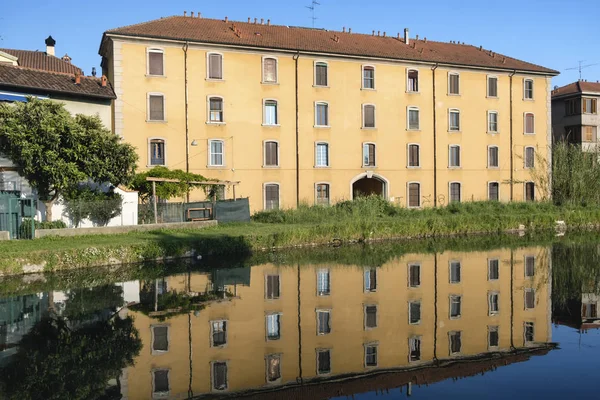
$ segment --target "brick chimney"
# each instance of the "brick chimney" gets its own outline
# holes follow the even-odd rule
[[[56,41],[51,37],[53,36],[49,36],[45,41],[46,47],[46,54],[51,56],[55,56],[55,47]]]
[[[101,80],[101,85],[102,87],[106,87],[107,85],[107,79],[106,75],[102,75]]]
[[[78,72],[76,72],[75,75],[75,83],[76,85],[80,85],[81,83],[81,74]]]

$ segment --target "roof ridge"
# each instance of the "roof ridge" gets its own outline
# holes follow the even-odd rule
[[[0,67],[5,67],[25,70],[38,72],[51,74],[65,76],[69,76],[73,77],[75,74],[67,72],[52,71],[34,68],[17,65],[1,64],[0,63]],[[92,76],[87,76],[82,74],[80,78],[91,79],[99,81],[101,80],[101,78]]]
[[[141,22],[133,24],[118,27],[110,29],[105,31],[105,33],[109,33],[113,31],[123,29],[135,27],[137,26],[155,22],[163,20],[170,19],[176,17],[178,17],[178,15],[170,15],[172,16],[162,17],[148,21]],[[190,17],[185,17],[188,18]]]

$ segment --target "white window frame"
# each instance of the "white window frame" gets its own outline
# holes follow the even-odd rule
[[[323,376],[330,375],[332,370],[332,348],[317,348],[316,351],[316,374],[319,376]],[[329,354],[329,371],[327,372],[320,372],[319,367],[319,353],[321,353],[322,352],[328,352]]]
[[[500,343],[499,326],[495,325],[491,326],[488,326],[488,334],[487,338],[488,344],[488,349],[495,350],[493,349],[497,349],[500,347]],[[494,331],[497,333],[498,341],[497,345],[491,345],[490,340],[490,332],[492,332]]]
[[[364,293],[372,293],[377,292],[378,282],[378,277],[377,268],[373,267],[363,268],[363,289]],[[375,272],[375,288],[373,289],[369,289],[366,284],[365,273],[367,271],[371,271],[374,270]]]
[[[456,108],[449,108],[448,111],[448,132],[451,133],[459,133],[461,132],[462,124],[462,120],[461,113],[460,109]],[[458,129],[450,129],[452,128],[451,123],[451,114],[454,113],[458,113],[459,122],[458,127]]]
[[[458,331],[454,330],[448,332],[449,346],[449,352],[450,356],[460,355],[462,352],[462,347],[463,340],[462,331]],[[459,334],[460,338],[460,348],[458,352],[453,352],[452,349],[452,343],[451,336],[454,334]]]
[[[320,297],[326,297],[331,295],[331,270],[328,268],[318,268],[316,272],[316,281],[317,283],[316,288],[317,296]],[[325,294],[323,294],[319,293],[319,274],[324,272],[327,272],[328,282],[329,292]]]
[[[210,167],[221,167],[221,168],[226,166],[225,151],[225,141],[222,139],[208,139],[208,151],[207,149],[208,155],[208,161],[207,166]],[[213,142],[221,142],[222,148],[222,164],[212,164],[212,146],[211,146]]]
[[[266,207],[266,189],[267,185],[277,185],[278,187],[278,206],[277,210],[281,208],[281,186],[279,182],[264,182],[263,185],[262,191],[263,197],[263,210],[267,210]]]
[[[523,152],[524,150],[523,159],[523,168],[527,170],[536,168],[535,167],[535,147],[533,146],[525,146]],[[527,150],[529,149],[533,149],[533,159],[532,161],[533,167],[528,167],[527,164]]]
[[[460,197],[459,202],[462,203],[463,201],[463,196],[462,183],[459,181],[450,181],[448,184],[448,204],[450,204],[452,202],[451,197],[451,185],[457,183],[455,184],[459,184],[460,190]]]
[[[275,385],[281,383],[282,379],[283,372],[282,365],[282,353],[272,353],[265,355],[265,381],[267,385]],[[270,358],[275,358],[279,359],[279,378],[274,380],[269,380],[269,362],[268,362]]]
[[[272,56],[268,55],[270,56],[262,56],[261,61],[261,83],[267,85],[278,85],[279,83],[279,61],[278,57]],[[271,59],[275,60],[275,66],[276,80],[273,82],[265,81],[265,70],[264,68],[266,59]]]
[[[462,280],[462,261],[457,259],[452,259],[448,261],[449,283],[450,284],[460,284]],[[452,264],[454,263],[458,263],[459,267],[459,280],[455,282],[453,281],[452,280]]]
[[[526,254],[525,256],[524,254],[524,278],[527,279],[532,279],[534,276],[535,278],[536,263],[537,257],[534,255],[530,254]],[[529,276],[528,274],[527,276],[527,259],[529,259],[529,258],[533,259],[533,275]]]
[[[361,159],[362,159],[361,163],[363,168],[376,168],[377,166],[377,159],[378,161],[377,152],[377,146],[375,142],[363,142],[361,148]],[[364,149],[365,145],[370,145],[372,144],[374,146],[375,162],[373,165],[365,165],[364,161]]]
[[[154,324],[152,325],[151,326],[151,354],[154,355],[159,355],[167,353],[170,351],[171,343],[171,332],[170,325],[168,324]],[[157,328],[164,328],[166,327],[167,329],[167,350],[155,350],[154,347],[155,334],[154,331]]]
[[[533,101],[535,98],[535,84],[533,79],[529,78],[524,78],[523,81],[523,100],[526,101]],[[527,98],[526,95],[526,82],[528,82],[528,81],[532,83],[531,95],[532,97],[531,98]]]
[[[329,102],[325,101],[315,101],[314,104],[314,128],[329,128],[331,127],[330,114],[330,107]],[[319,125],[318,122],[318,114],[317,109],[319,105],[326,105],[327,107],[327,125]]]
[[[410,68],[410,67],[406,69],[406,93],[420,93],[420,73],[419,69],[415,68]],[[417,72],[417,89],[419,90],[413,91],[414,90],[409,90],[410,85],[409,84],[409,74],[412,70],[413,71]]]
[[[147,92],[147,105],[146,122],[149,123],[165,123],[168,121],[167,118],[166,96],[164,93],[160,92]],[[150,96],[162,96],[163,100],[163,119],[161,120],[151,120],[150,117]]]
[[[524,321],[523,326],[523,334],[524,344],[527,345],[531,345],[535,343],[535,323],[532,321]],[[529,324],[532,328],[532,339],[531,341],[527,340],[527,327]]]
[[[451,169],[461,169],[462,159],[461,145],[457,144],[450,144],[448,147],[448,168]],[[459,160],[459,162],[457,166],[452,166],[451,163],[452,158],[451,157],[452,148],[455,148],[453,147],[458,148]]]
[[[322,336],[329,335],[333,333],[332,314],[332,309],[317,308],[315,310],[316,326],[317,336]],[[319,330],[319,313],[328,313],[329,315],[328,322],[329,320],[329,332],[324,333],[320,333]]]
[[[269,127],[279,127],[280,125],[279,112],[279,102],[277,99],[273,98],[266,98],[264,99],[263,100],[263,117],[262,126]],[[274,102],[276,103],[275,110],[276,111],[275,115],[276,123],[274,124],[267,124],[266,121],[266,103],[269,102]]]
[[[210,336],[210,347],[213,348],[223,348],[227,347],[228,341],[228,339],[229,321],[225,319],[218,319],[214,320],[210,320],[209,322]],[[214,335],[213,324],[215,323],[224,323],[225,327],[225,344],[221,345],[215,345],[213,339],[214,339]]]
[[[488,281],[498,281],[500,278],[500,259],[496,257],[497,258],[488,258]],[[491,267],[491,262],[493,261],[497,261],[498,269],[498,278],[491,278],[491,273],[490,275]]]
[[[486,78],[486,97],[489,98],[495,99],[499,98],[498,91],[499,93],[499,77],[496,75],[487,75]],[[490,96],[489,91],[490,85],[489,87],[489,82],[490,78],[496,79],[496,92],[497,92],[496,96]]]
[[[328,191],[329,196],[328,201],[328,205],[332,204],[331,203],[331,186],[330,182],[322,181],[318,181],[320,182],[316,182],[314,186],[315,200],[315,204],[318,204],[317,189],[318,185],[328,185]]]
[[[152,380],[152,398],[155,399],[168,398],[170,395],[171,391],[170,372],[171,372],[170,368],[154,368],[151,370]],[[169,390],[165,392],[156,392],[156,388],[155,373],[160,371],[166,371],[167,373],[167,383],[168,381]]]
[[[421,167],[421,163],[420,144],[418,143],[407,143],[407,168],[412,169],[420,169]],[[410,154],[411,154],[410,150],[410,146],[412,146],[415,145],[418,147],[418,154],[419,162],[417,166],[411,166],[410,163]]]
[[[378,328],[379,324],[379,308],[377,304],[363,304],[363,327],[365,331],[373,330],[374,329]],[[376,312],[375,313],[375,326],[373,327],[367,327],[367,307],[375,307]]]
[[[536,294],[534,288],[528,287],[529,288],[524,288],[524,309],[527,310],[531,310],[535,309]],[[529,292],[533,292],[533,307],[528,307],[527,304],[527,293]]]
[[[497,134],[500,132],[499,125],[499,112],[496,110],[488,110],[487,113],[487,133],[492,134]],[[496,116],[496,130],[492,130],[490,129],[491,121],[490,116],[493,114],[497,115]]]
[[[421,321],[422,309],[422,301],[420,300],[410,300],[408,303],[408,321],[409,325],[420,325],[422,320]],[[411,305],[414,304],[419,304],[419,310],[420,308],[419,316],[419,320],[415,322],[411,322],[411,309],[412,311]]]
[[[536,134],[535,130],[536,120],[535,114],[532,112],[524,112],[523,115],[523,124],[524,132],[523,130],[524,135],[534,135]],[[532,115],[533,117],[533,132],[528,133],[526,130],[527,122],[527,115]]]
[[[489,292],[488,293],[488,315],[491,316],[498,315],[500,312],[500,303],[499,292],[495,291],[491,291]],[[492,310],[492,298],[493,296],[497,296],[497,310]]]
[[[366,343],[363,345],[364,349],[364,360],[363,358],[364,363],[364,367],[369,369],[373,368],[377,368],[379,364],[379,343],[377,342],[368,342],[370,343]],[[367,347],[375,347],[376,349],[376,361],[375,365],[367,365]]]
[[[220,52],[211,51],[206,53],[206,80],[209,81],[214,81],[218,82],[220,81],[224,81],[225,76],[224,65],[224,54]],[[212,55],[213,54],[220,55],[221,57],[221,72],[222,77],[220,78],[210,78],[210,55]]]
[[[421,336],[417,335],[413,335],[408,338],[408,359],[409,363],[416,363],[421,361],[420,355],[418,360],[412,360],[411,357],[412,348],[411,345],[411,341],[418,341],[422,346],[423,341]]]
[[[450,294],[449,297],[449,319],[454,320],[461,319],[463,310],[462,295],[458,294]],[[460,310],[459,314],[456,316],[452,316],[452,302],[454,298],[458,298],[460,306],[459,305]]]
[[[371,103],[365,103],[361,105],[362,113],[362,129],[370,130],[377,129],[377,108],[375,104]],[[372,127],[369,127],[365,126],[365,107],[367,107],[368,106],[372,106],[373,108],[373,121],[374,123]]]
[[[407,204],[407,208],[413,208],[417,209],[422,207],[421,192],[421,183],[418,181],[408,181],[407,184],[406,188]],[[419,186],[419,205],[417,206],[411,206],[410,203],[410,184],[418,184]]]
[[[420,288],[421,284],[421,280],[422,276],[421,271],[422,270],[421,266],[421,262],[409,262],[407,265],[407,276],[408,280],[407,284],[409,289],[412,288]],[[414,266],[418,266],[419,268],[419,284],[414,286],[411,285],[411,267]]]
[[[416,106],[407,106],[406,117],[406,130],[409,131],[421,131],[420,122],[420,108]],[[410,125],[410,111],[417,111],[418,119],[418,127],[416,128],[411,128]]]
[[[265,313],[265,341],[268,342],[272,342],[281,340],[282,336],[282,312],[269,312]],[[278,332],[279,336],[276,338],[270,338],[269,335],[269,321],[268,321],[270,316],[277,316],[278,318],[279,324],[279,328]]]
[[[146,76],[149,77],[166,77],[165,52],[164,48],[156,47],[147,47],[146,50]],[[150,74],[150,53],[158,53],[162,54],[163,75],[158,75]]]
[[[147,140],[147,166],[148,168],[152,168],[158,166],[167,166],[167,139],[163,137],[149,137]],[[158,164],[154,165],[151,163],[152,155],[152,150],[151,143],[155,140],[159,140],[163,141],[164,146],[163,150],[164,154],[164,164],[160,165]]]
[[[330,168],[330,146],[329,142],[325,141],[317,141],[316,140],[314,150],[315,148],[315,160],[314,167],[317,168]],[[317,159],[318,160],[317,154],[318,156],[318,151],[319,145],[326,145],[327,147],[327,165],[318,165]]]
[[[313,63],[313,87],[322,88],[329,88],[329,80],[330,82],[329,75],[329,62],[328,62],[324,60],[315,60]],[[325,64],[327,68],[326,83],[326,85],[318,85],[317,82],[317,76],[316,72],[317,64],[319,64],[320,63]]]
[[[263,149],[263,168],[280,168],[280,145],[278,140],[274,139],[267,139],[263,141],[262,145]],[[277,144],[277,164],[275,165],[267,165],[266,162],[266,144],[272,142],[273,142]]]
[[[361,65],[361,90],[376,90],[377,86],[376,75],[376,69],[375,65],[369,64],[363,64],[365,65]],[[373,88],[366,88],[364,85],[365,81],[365,77],[364,72],[365,68],[372,68],[373,72]]]
[[[497,201],[500,201],[500,182],[496,181],[488,181],[487,184],[487,191],[488,197],[487,195],[488,201],[495,201],[490,199],[490,184],[495,183],[498,185],[498,199]]]
[[[499,169],[500,163],[500,159],[499,146],[497,145],[488,145],[487,148],[487,168],[490,169]],[[491,148],[495,148],[497,152],[497,159],[498,165],[494,166],[493,167],[490,163],[490,149],[493,149]]]
[[[219,95],[208,95],[207,98],[207,103],[206,107],[207,111],[206,120],[206,124],[211,125],[224,125],[226,124],[225,119],[225,106],[224,97]],[[211,111],[210,106],[210,100],[214,98],[222,100],[221,101],[222,107],[222,121],[211,121],[210,116]]]
[[[214,392],[228,392],[229,390],[229,362],[227,361],[220,360],[210,361],[210,383],[211,391]],[[227,373],[226,376],[226,387],[223,389],[218,389],[214,387],[215,376],[214,375],[214,365],[218,363],[227,365],[226,366]]]
[[[461,94],[461,84],[460,73],[455,71],[448,71],[447,84],[447,95],[450,96],[460,96]],[[450,76],[454,76],[452,75],[458,76],[458,93],[451,93],[450,90]]]

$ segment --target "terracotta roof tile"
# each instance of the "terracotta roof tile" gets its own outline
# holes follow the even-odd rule
[[[595,82],[577,81],[553,90],[551,95],[554,97],[585,92],[595,92],[600,94],[600,82]]]
[[[75,85],[75,79],[74,75],[23,68],[15,66],[5,65],[0,64],[0,88],[5,87],[23,91],[34,90],[43,92],[56,93],[81,97],[87,97],[107,99],[115,99],[116,97],[110,84],[104,87],[101,86],[101,80],[96,78],[81,76],[81,81],[79,85]]]
[[[83,74],[81,69],[78,67],[57,57],[49,55],[44,52],[24,50],[6,49],[0,48],[1,51],[14,56],[18,58],[18,65],[27,68],[52,72],[75,74],[76,72]]]
[[[106,31],[104,35],[119,35],[192,41],[213,44],[221,44],[263,48],[353,56],[407,60],[501,69],[526,71],[557,75],[557,71],[469,45],[410,39],[409,46],[405,44],[403,38],[399,39],[394,36],[380,36],[305,28],[258,24],[178,16],[172,16],[139,24],[127,26]]]

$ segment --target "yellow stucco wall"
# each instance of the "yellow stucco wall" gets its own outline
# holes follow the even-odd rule
[[[357,266],[325,265],[310,265],[299,267],[279,267],[269,264],[252,267],[249,286],[229,287],[238,297],[214,303],[195,314],[177,316],[162,322],[131,311],[144,346],[134,366],[125,370],[123,386],[129,399],[147,399],[152,397],[152,370],[169,369],[170,398],[185,398],[190,384],[190,358],[192,365],[191,387],[195,395],[211,392],[211,361],[227,361],[228,391],[233,392],[295,382],[300,375],[300,364],[304,380],[317,377],[316,349],[331,349],[331,376],[369,371],[364,362],[364,344],[378,343],[378,368],[395,368],[432,361],[434,357],[435,308],[437,302],[437,359],[471,356],[492,351],[509,351],[511,347],[511,321],[513,344],[517,348],[524,347],[524,322],[535,322],[534,343],[551,342],[550,312],[549,252],[547,248],[533,248],[470,253],[448,252],[436,255],[408,254],[390,261],[377,269],[377,287],[375,292],[364,292],[364,268]],[[169,325],[169,350],[161,354],[152,354],[152,325]],[[210,347],[210,323],[214,320],[228,320],[227,344],[220,348]],[[270,354],[281,354],[281,381],[270,384],[266,382],[266,356]],[[273,312],[281,313],[281,336],[279,340],[267,340],[265,316]],[[316,309],[331,309],[331,334],[317,335]],[[265,299],[265,275],[280,275],[281,289],[279,299]],[[318,296],[317,291],[317,272],[320,268],[330,270],[331,293],[327,296]],[[366,304],[378,306],[377,328],[365,329],[363,309]],[[408,288],[408,267],[409,263],[419,263],[421,267],[421,284],[419,288]],[[457,319],[449,318],[449,294],[462,294],[462,315]],[[409,362],[409,337],[421,336],[421,362]],[[449,355],[449,331],[462,331],[462,349],[459,355]],[[412,300],[421,300],[421,323],[409,325],[408,302]],[[209,282],[209,274],[192,274],[190,290],[203,293]],[[500,294],[500,306],[498,315],[488,315],[487,295],[491,290]],[[461,261],[461,283],[449,283],[449,263],[452,259]],[[492,350],[488,348],[488,326],[499,326],[499,348]],[[499,280],[488,281],[488,261],[491,257],[499,259]],[[168,278],[168,289],[183,290],[189,277],[182,275]],[[524,306],[524,290],[527,286],[535,288],[535,308],[526,310]],[[524,259],[526,255],[535,256],[535,274],[533,278],[525,278]],[[297,329],[300,317],[301,339]]]
[[[407,205],[407,182],[420,182],[422,205],[433,205],[434,184],[433,179],[433,66],[394,62],[301,55],[298,62],[300,200],[309,204],[315,203],[315,183],[329,182],[331,201],[351,198],[351,181],[369,171],[387,181],[387,197],[398,204]],[[263,185],[268,182],[280,183],[280,208],[296,206],[295,89],[295,63],[291,54],[272,52],[260,52],[190,45],[188,55],[189,141],[197,141],[198,146],[189,146],[190,171],[214,179],[241,181],[235,195],[249,197],[252,211],[264,209]],[[450,181],[462,182],[462,200],[487,200],[487,181],[500,181],[500,200],[510,201],[510,151],[509,72],[440,67],[435,70],[437,130],[437,192],[440,205],[448,202]],[[115,131],[138,149],[141,169],[148,167],[148,138],[163,138],[167,140],[166,163],[169,168],[186,169],[184,55],[181,44],[115,38],[109,55],[108,70],[119,98],[115,103]],[[523,168],[523,148],[529,145],[536,147],[543,159],[547,157],[549,138],[548,116],[550,80],[543,76],[516,74],[513,78],[513,141],[514,165],[514,201],[524,201],[523,181],[531,179],[529,171]],[[166,122],[146,122],[147,96],[150,92],[164,93],[166,100]],[[165,77],[146,76],[146,52],[149,47],[164,49]],[[207,125],[207,98],[213,94],[224,97],[225,125]],[[207,148],[209,139],[225,140],[225,167],[208,167]],[[207,51],[223,53],[223,81],[207,81]],[[263,144],[264,140],[278,140],[280,147],[280,167],[263,168]],[[263,99],[278,99],[280,127],[263,127]],[[262,56],[278,57],[278,84],[262,84]],[[330,128],[314,128],[314,101],[329,101]],[[330,148],[330,168],[315,168],[315,145],[316,141],[327,141]],[[328,62],[329,88],[314,87],[314,64],[318,59]],[[365,141],[377,144],[377,167],[362,168],[362,145]],[[361,129],[362,107],[365,103],[376,104],[376,129]],[[421,168],[407,169],[407,143],[416,143],[421,145]],[[361,90],[361,65],[374,65],[376,90]],[[448,147],[451,143],[461,145],[462,166],[458,169],[448,169]],[[418,106],[420,110],[420,131],[407,131],[407,106]],[[461,109],[461,133],[448,133],[448,108]],[[500,169],[487,169],[487,145],[499,145]],[[419,70],[419,93],[406,93],[408,67]],[[460,72],[460,96],[448,95],[448,71]],[[499,134],[487,134],[487,110],[499,111]],[[533,112],[535,116],[535,135],[523,135],[524,112]],[[486,98],[487,75],[498,76],[498,98]],[[534,79],[534,100],[523,100],[523,78]],[[196,191],[192,200],[204,198],[203,191]]]

